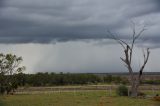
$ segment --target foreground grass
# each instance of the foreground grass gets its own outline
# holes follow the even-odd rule
[[[1,96],[0,99],[0,106],[160,106],[160,103],[157,102],[150,99],[135,99],[126,97],[122,97],[116,96],[113,92],[111,96],[109,96],[108,92],[104,91],[91,91],[87,92],[83,91],[84,92],[59,92],[44,94],[27,94],[23,95],[21,94],[5,96]]]

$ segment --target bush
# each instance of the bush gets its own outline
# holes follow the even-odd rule
[[[128,96],[128,88],[124,85],[120,85],[117,89],[116,91],[117,95],[122,96]]]

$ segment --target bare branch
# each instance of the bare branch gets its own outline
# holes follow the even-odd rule
[[[130,64],[132,60],[132,53],[136,39],[138,39],[146,29],[145,30],[145,25],[142,29],[142,31],[141,29],[137,35],[136,33],[136,29],[135,24],[132,20],[133,28],[133,30],[132,41],[130,53]]]
[[[116,40],[118,44],[119,43],[123,48],[124,49],[125,49],[125,45],[128,46],[129,46],[126,42],[120,39],[116,36],[116,34],[111,33],[109,30],[107,31],[110,36],[110,38],[115,40],[115,42]]]
[[[146,29],[143,28],[135,37],[134,39],[136,39],[134,40],[138,39],[141,35]]]
[[[150,53],[149,48],[147,48],[146,53],[145,55],[145,51],[143,54],[144,58],[144,62],[142,66],[139,71],[139,80],[141,77],[145,66],[148,61]]]
[[[120,58],[125,64],[126,62],[126,60],[121,57]]]

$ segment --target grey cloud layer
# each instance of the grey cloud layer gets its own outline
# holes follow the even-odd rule
[[[149,24],[150,28],[148,33],[146,33],[145,39],[150,39],[146,41],[153,41],[159,37],[160,19],[160,10],[159,6],[160,4],[159,0],[143,0],[139,1],[127,0],[111,0],[113,1],[105,0],[1,0],[0,3],[0,43],[49,43],[57,41],[63,41],[85,39],[99,39],[106,38],[106,30],[111,29],[112,31],[122,33],[126,38],[129,33],[128,23],[132,19],[137,21],[141,23],[145,23]],[[157,41],[154,42],[159,42],[159,40]]]

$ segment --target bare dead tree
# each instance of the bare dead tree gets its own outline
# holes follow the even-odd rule
[[[145,25],[140,31],[136,32],[136,26],[134,22],[133,25],[134,27],[132,28],[133,32],[131,42],[129,43],[122,39],[119,39],[116,34],[114,34],[109,31],[108,32],[109,36],[116,41],[123,47],[125,56],[123,57],[125,58],[120,57],[121,60],[125,63],[125,67],[128,69],[129,73],[129,79],[131,86],[131,95],[129,96],[136,97],[138,96],[138,88],[142,79],[143,71],[146,65],[146,64],[148,61],[150,53],[149,48],[146,48],[144,52],[143,50],[143,64],[141,65],[139,71],[138,69],[139,75],[134,74],[133,68],[132,67],[132,63],[134,48],[136,40],[139,38],[146,29],[145,30]]]

